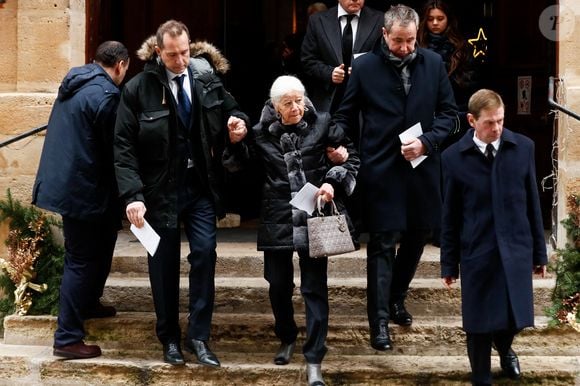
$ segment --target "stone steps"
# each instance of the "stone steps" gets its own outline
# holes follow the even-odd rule
[[[98,343],[103,349],[103,356],[94,359],[66,361],[52,356],[52,347],[56,318],[51,316],[6,317],[4,324],[4,339],[0,347],[0,385],[292,385],[306,384],[305,364],[299,348],[289,366],[276,366],[271,362],[278,343],[273,331],[273,319],[268,297],[267,283],[263,278],[263,253],[256,251],[255,230],[219,229],[215,309],[210,344],[222,362],[222,368],[210,368],[197,365],[191,355],[186,354],[187,366],[175,368],[162,362],[160,345],[155,336],[155,319],[147,270],[147,259],[144,250],[129,232],[120,232],[111,272],[102,302],[114,305],[120,313],[113,318],[86,321],[87,343]],[[329,259],[330,318],[327,345],[329,350],[323,364],[323,372],[328,385],[468,385],[470,370],[465,350],[465,338],[461,327],[459,282],[452,290],[444,289],[439,278],[439,249],[427,245],[406,303],[414,316],[413,327],[390,326],[395,349],[384,354],[369,347],[368,323],[366,319],[366,253],[364,242],[361,250]],[[543,309],[550,305],[554,278],[534,279],[536,328],[523,331],[514,341],[514,348],[519,355],[524,376],[520,383],[532,385],[580,385],[580,334],[569,328],[549,327]],[[296,276],[294,300],[297,322],[300,328],[299,345],[304,339],[304,306],[299,290],[300,279]],[[187,310],[187,242],[182,244],[181,311]],[[515,384],[499,376],[498,358],[494,356],[492,362],[498,384]],[[187,324],[187,314],[181,314],[183,330]]]
[[[262,278],[234,277],[215,277],[216,289],[215,312],[238,313],[271,313],[266,280]],[[449,290],[444,287],[439,279],[417,278],[412,281],[406,304],[410,312],[419,315],[460,315],[460,283],[458,282],[453,289]],[[148,277],[109,277],[103,296],[103,302],[115,305],[119,311],[153,312],[153,305]],[[366,278],[328,278],[330,311],[340,315],[366,315]],[[550,297],[554,283],[554,279],[535,279],[534,284],[535,313],[543,316],[545,308],[551,304]],[[182,310],[187,310],[188,292],[188,277],[181,277],[180,282],[181,293],[180,297]],[[295,290],[294,301],[296,312],[303,312],[304,306],[299,291],[299,279],[295,277]]]
[[[227,235],[234,232],[230,230],[220,230],[217,249],[216,277],[263,277],[263,252],[257,251],[255,236],[247,235],[235,242],[227,241]],[[116,277],[120,276],[124,277],[147,276],[148,269],[146,253],[133,236],[121,233],[119,237],[120,241],[117,245],[111,271],[111,276]],[[329,277],[366,277],[366,244],[363,243],[361,249],[353,252],[329,258],[328,271]],[[427,245],[418,267],[416,276],[426,278],[440,278],[439,257],[439,248]],[[187,243],[183,242],[181,253],[181,274],[186,276],[189,271],[189,264],[186,259],[188,251]],[[299,272],[297,255],[294,259],[295,272]]]
[[[263,257],[262,252],[254,251],[252,253],[237,255],[218,254],[216,265],[216,277],[263,277]],[[366,277],[366,251],[363,250],[329,258],[328,269],[328,276],[341,278],[358,277]],[[147,258],[143,256],[116,256],[113,261],[111,277],[133,277],[148,276]],[[434,255],[424,255],[419,263],[416,273],[417,277],[430,278],[439,278],[440,274],[438,249],[433,247],[428,251]],[[181,261],[181,275],[187,275],[189,271],[189,264],[184,256]],[[294,262],[295,272],[299,272],[298,259],[296,256]]]
[[[228,385],[297,385],[306,383],[305,364],[300,355],[295,355],[293,362],[286,366],[274,366],[270,354],[252,354],[229,352],[219,355],[223,365],[219,368],[210,368],[196,364],[190,354],[186,354],[187,365],[180,367],[171,366],[149,356],[149,352],[106,350],[101,358],[67,361],[52,357],[52,348],[45,346],[16,346],[4,344],[0,346],[0,385],[60,385]],[[379,354],[375,355],[328,355],[323,364],[323,370],[328,385],[468,385],[470,369],[466,356],[428,355],[400,355]],[[539,357],[535,356],[519,356],[524,376],[518,384],[547,385],[553,386],[578,384],[578,370],[580,362],[578,357],[560,356]],[[515,384],[500,376],[498,358],[493,356],[492,363],[497,384]]]
[[[461,317],[432,317],[418,316],[411,327],[391,326],[391,333],[394,344],[393,355],[463,355],[465,351],[465,337],[461,325]],[[273,353],[278,348],[279,342],[273,332],[273,317],[269,314],[230,314],[218,313],[213,317],[211,346],[217,353],[228,352],[246,352],[251,353],[268,352]],[[112,318],[90,320],[86,322],[87,341],[97,342],[104,349],[122,349],[129,347],[133,350],[150,350],[160,357],[161,347],[154,333],[155,317],[153,313],[123,312]],[[578,333],[571,328],[549,327],[545,317],[536,317],[536,328],[527,329],[518,335],[513,347],[520,355],[539,356],[580,356],[580,345],[572,343],[579,340]],[[366,317],[349,315],[343,316],[330,314],[327,344],[331,355],[371,355],[377,352],[369,346],[369,329]],[[5,321],[4,343],[12,345],[41,345],[52,346],[57,317],[47,316],[30,316],[24,317],[10,316]],[[299,342],[305,338],[305,323],[303,315],[297,315],[296,319],[300,329]],[[187,314],[181,314],[182,331],[186,330]]]

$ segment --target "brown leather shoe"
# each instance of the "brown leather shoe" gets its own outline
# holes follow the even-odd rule
[[[52,355],[69,359],[83,359],[97,357],[102,354],[100,347],[96,345],[87,345],[82,341],[76,343],[60,347],[54,346]]]

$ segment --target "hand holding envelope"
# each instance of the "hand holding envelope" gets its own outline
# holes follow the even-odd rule
[[[150,225],[145,219],[144,221],[144,225],[139,228],[131,223],[130,230],[137,238],[145,248],[150,255],[153,257],[159,245],[160,237]]]
[[[135,201],[128,204],[126,208],[126,214],[128,219],[131,223],[130,229],[152,257],[155,254],[160,240],[160,237],[145,219],[144,217],[147,209],[143,201]]]
[[[316,198],[319,188],[308,182],[304,186],[294,197],[290,202],[290,204],[297,208],[306,212],[310,215],[314,212],[316,205]]]
[[[400,140],[403,145],[408,145],[419,138],[423,133],[422,127],[420,121],[418,123],[412,126],[399,135]],[[412,167],[415,168],[428,157],[425,155],[421,155],[410,160]]]

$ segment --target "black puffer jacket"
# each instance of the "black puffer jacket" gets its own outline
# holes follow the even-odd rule
[[[330,123],[330,115],[326,113],[317,113],[311,103],[307,99],[307,110],[302,120],[296,126],[285,126],[280,123],[271,102],[267,102],[262,111],[260,122],[254,126],[243,143],[238,146],[235,154],[226,153],[227,160],[223,163],[228,168],[235,169],[247,159],[253,157],[263,163],[265,174],[265,181],[262,194],[261,221],[258,232],[258,250],[295,250],[301,252],[308,252],[308,241],[306,223],[307,213],[292,207],[288,202],[308,181],[319,188],[324,182],[331,183],[335,189],[335,201],[340,208],[340,197],[352,193],[356,183],[356,177],[360,163],[352,142],[339,127]],[[345,163],[339,166],[330,165],[326,156],[326,146],[336,147],[342,145],[348,149],[349,157]]]
[[[156,57],[145,65],[145,70],[129,81],[122,93],[115,130],[115,167],[120,195],[127,204],[134,201],[144,201],[147,209],[145,217],[154,226],[172,228],[178,225],[178,208],[177,176],[178,166],[177,134],[178,121],[175,102],[170,91],[164,66]],[[222,196],[224,172],[221,163],[223,150],[228,146],[227,121],[229,116],[233,115],[248,121],[246,115],[239,111],[237,102],[225,89],[219,77],[211,73],[204,73],[193,76],[195,95],[194,99],[195,119],[192,124],[194,140],[199,140],[199,151],[196,155],[196,167],[202,184],[214,200],[218,217],[222,217],[226,214],[222,204]]]

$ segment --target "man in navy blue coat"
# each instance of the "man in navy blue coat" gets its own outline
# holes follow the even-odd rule
[[[504,128],[504,105],[500,96],[491,90],[481,89],[470,98],[468,120],[473,129],[442,154],[444,185],[444,197],[441,244],[441,275],[445,286],[449,288],[461,276],[463,327],[467,334],[467,349],[472,371],[472,383],[478,385],[491,385],[490,359],[492,342],[499,353],[501,368],[506,375],[517,380],[520,376],[519,360],[510,345],[518,331],[534,325],[532,271],[543,277],[546,271],[547,255],[536,180],[533,142],[528,138]]]
[[[41,208],[58,213],[62,216],[65,245],[64,269],[60,291],[59,312],[54,342],[54,355],[71,359],[96,357],[102,354],[98,345],[85,345],[83,321],[90,318],[112,316],[116,313],[114,307],[101,305],[100,300],[110,268],[118,231],[121,227],[120,206],[113,164],[113,132],[120,95],[119,86],[125,77],[129,64],[128,49],[120,42],[108,41],[101,44],[97,49],[93,63],[71,69],[62,82],[48,122],[47,132],[33,191],[32,203]]]
[[[456,119],[456,108],[451,86],[441,56],[431,51],[417,47],[416,39],[419,17],[412,8],[402,5],[390,7],[384,17],[383,37],[375,50],[354,60],[352,72],[343,101],[333,118],[350,134],[356,129],[360,113],[363,122],[359,143],[361,162],[358,181],[361,191],[362,214],[369,233],[369,242],[367,248],[367,309],[371,334],[371,346],[378,350],[387,350],[392,348],[388,327],[389,318],[399,325],[410,325],[413,319],[404,304],[408,289],[431,230],[439,228],[441,216],[440,161],[439,152],[441,143],[446,139]],[[402,144],[398,135],[417,123],[421,124],[423,134]],[[426,159],[414,168],[409,161],[427,154]]]

